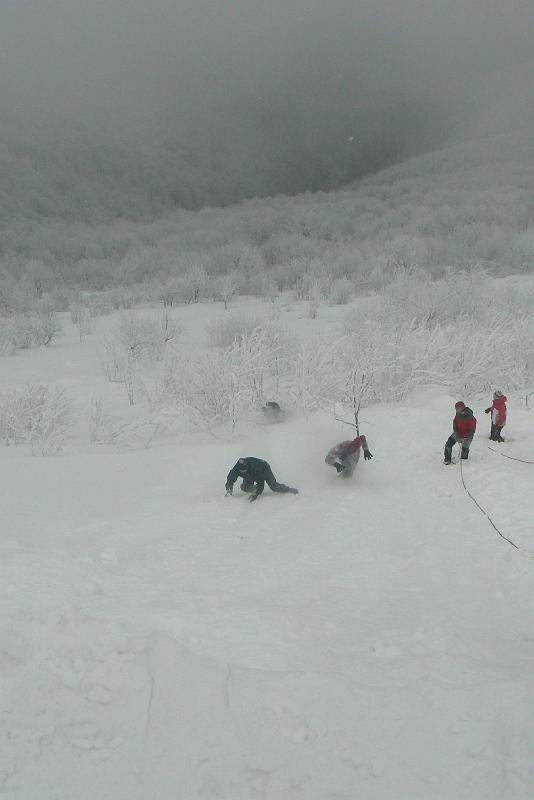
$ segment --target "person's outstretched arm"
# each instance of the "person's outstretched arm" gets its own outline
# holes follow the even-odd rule
[[[238,463],[229,471],[226,481],[225,488],[228,494],[232,494],[233,490],[233,486],[239,476]]]

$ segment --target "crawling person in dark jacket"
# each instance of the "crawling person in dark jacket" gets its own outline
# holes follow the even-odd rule
[[[254,501],[263,493],[265,482],[273,492],[298,494],[298,490],[277,482],[269,464],[264,460],[253,457],[247,457],[245,458],[240,458],[228,474],[225,487],[227,494],[233,494],[233,486],[237,479],[241,477],[243,481],[241,485],[241,490],[251,494],[250,501]]]

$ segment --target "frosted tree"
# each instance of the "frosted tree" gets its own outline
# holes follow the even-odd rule
[[[311,412],[328,404],[335,396],[337,377],[335,368],[336,358],[336,352],[339,346],[339,342],[303,341],[292,359],[292,371],[288,393],[293,404],[306,412]]]
[[[362,407],[370,402],[384,400],[402,380],[402,374],[397,358],[400,340],[377,322],[364,321],[356,333],[345,337],[339,343],[334,352],[334,387],[333,398],[354,420],[353,426],[359,431],[359,417]]]
[[[192,359],[189,353],[179,350],[167,364],[159,395],[162,402],[169,402],[193,423],[212,432],[216,426],[226,422],[234,431],[244,412],[260,405],[264,400],[266,388],[271,386],[281,368],[283,353],[283,334],[268,324],[255,327],[249,334],[244,334],[223,349],[219,349]]]
[[[217,279],[216,284],[216,296],[223,302],[225,310],[228,308],[232,300],[237,294],[239,287],[240,277],[235,271]]]

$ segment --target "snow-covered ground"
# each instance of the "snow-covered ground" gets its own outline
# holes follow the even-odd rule
[[[351,431],[323,413],[274,425],[255,425],[232,440],[199,434],[126,451],[89,444],[81,430],[58,456],[32,458],[23,447],[0,449],[2,484],[0,700],[0,796],[25,800],[329,800],[524,800],[534,797],[534,534],[532,493],[534,465],[504,457],[534,461],[534,415],[511,397],[505,445],[488,442],[487,398],[471,401],[480,426],[462,476],[468,489],[508,542],[502,538],[464,490],[459,464],[446,468],[441,461],[456,398],[429,391],[414,396],[409,403],[365,408],[361,422],[375,459],[360,463],[352,481],[343,481],[323,462],[327,450]],[[103,318],[82,345],[69,324],[64,337],[45,350],[19,353],[1,362],[3,388],[41,381],[68,385],[85,409],[93,392],[103,392],[127,410],[125,388],[106,383],[98,360],[98,334],[110,321]],[[240,492],[224,497],[225,474],[241,454],[267,458],[278,479],[300,488],[299,496],[264,495],[253,505]],[[189,337],[204,321],[197,307],[184,310]],[[305,331],[319,322],[299,318],[293,309],[288,323]],[[338,310],[326,309],[319,324],[330,325]]]

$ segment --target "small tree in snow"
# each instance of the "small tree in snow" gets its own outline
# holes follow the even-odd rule
[[[216,292],[217,296],[224,304],[225,311],[228,308],[232,300],[237,294],[239,286],[239,277],[237,273],[228,273],[230,274],[218,278],[216,282]]]
[[[291,361],[292,373],[290,378],[288,392],[292,403],[306,412],[310,412],[322,407],[330,402],[335,395],[336,374],[334,367],[336,351],[340,342],[303,341]]]
[[[22,390],[11,390],[0,395],[0,439],[7,445],[28,444],[33,455],[51,455],[61,449],[72,418],[72,401],[65,388],[51,388],[46,385],[31,385]]]

